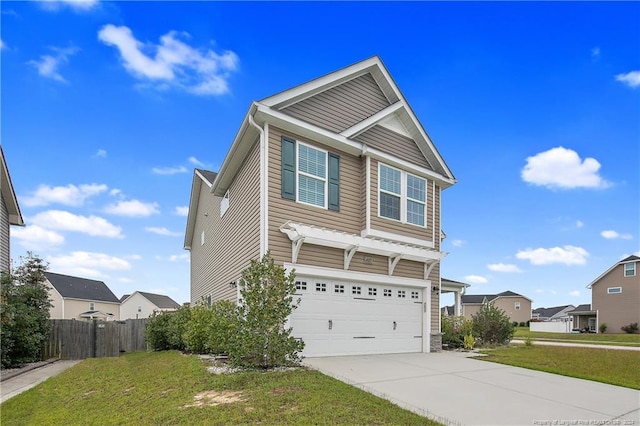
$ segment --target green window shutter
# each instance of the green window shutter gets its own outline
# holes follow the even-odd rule
[[[328,206],[329,210],[340,211],[340,156],[329,152],[328,163]]]
[[[282,161],[282,179],[281,183],[282,189],[282,197],[287,199],[296,200],[296,165],[295,144],[295,140],[290,139],[283,136],[282,139],[282,155],[281,153]]]

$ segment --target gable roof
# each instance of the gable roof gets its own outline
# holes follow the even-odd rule
[[[501,297],[521,297],[530,301],[530,299],[520,294],[510,291],[506,291],[496,294],[484,294],[472,295],[466,294],[461,296],[461,300],[463,304],[481,304],[489,302]]]
[[[537,314],[540,316],[538,317],[546,318],[550,318],[566,309],[566,308],[573,307],[573,305],[561,305],[563,306],[559,306],[547,308],[542,307],[534,309],[531,314]]]
[[[191,191],[188,214],[185,234],[184,247],[187,250],[191,248],[191,242],[193,238],[193,234],[195,225],[195,221],[198,208],[200,195],[202,184],[204,184],[209,188],[211,188],[218,174],[214,172],[203,169],[196,168],[193,175]]]
[[[104,282],[100,281],[48,272],[44,272],[47,279],[60,295],[64,298],[82,299],[84,300],[105,302],[118,303],[119,305],[119,300]]]
[[[159,308],[164,309],[176,309],[180,308],[180,305],[168,296],[164,295],[157,294],[137,291],[139,294],[148,299],[148,300]]]
[[[573,314],[573,315],[582,314],[595,314],[596,312],[592,310],[591,305],[592,304],[581,304],[574,309],[570,311],[566,312],[570,315]]]
[[[632,263],[640,261],[640,256],[631,255],[617,262],[609,268],[589,284],[588,284],[586,288],[591,289],[594,284],[595,284],[610,272],[616,267],[619,265],[628,263]]]
[[[213,193],[221,197],[230,185],[250,149],[261,134],[262,128],[258,129],[259,125],[270,124],[331,147],[355,155],[367,154],[374,158],[381,158],[393,165],[410,170],[414,173],[436,180],[443,189],[452,185],[457,181],[415,115],[379,57],[373,57],[315,79],[261,100],[252,103],[241,125],[223,162],[212,188]],[[367,74],[371,76],[390,105],[365,119],[338,133],[307,122],[286,113],[283,110],[295,104],[332,89]],[[422,154],[433,166],[433,170],[411,164],[355,140],[357,136],[381,123],[397,129],[402,128],[416,143]]]
[[[131,295],[129,294],[125,294],[119,299],[120,303],[124,302],[124,300],[125,300]]]
[[[0,191],[8,212],[8,220],[11,225],[21,226],[25,226],[20,210],[11,179],[4,154],[1,144],[0,147]]]

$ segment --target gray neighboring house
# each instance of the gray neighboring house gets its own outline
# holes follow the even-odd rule
[[[120,301],[104,282],[100,281],[66,275],[49,272],[45,272],[46,282],[52,304],[50,311],[50,319],[59,319],[98,320],[108,321],[120,319]]]
[[[546,308],[543,307],[534,309],[532,312],[531,320],[548,321],[569,321],[570,316],[567,312],[572,311],[577,308],[573,305],[563,305],[554,307]]]
[[[0,193],[1,199],[0,222],[0,272],[10,272],[11,266],[10,241],[10,226],[25,226],[24,221],[22,217],[9,172],[2,147],[0,145]]]
[[[181,306],[168,296],[164,295],[139,291],[137,291],[130,295],[126,295],[121,298],[120,315],[120,320],[148,318],[155,313],[162,312],[174,312]]]

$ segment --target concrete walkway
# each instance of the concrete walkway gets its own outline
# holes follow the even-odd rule
[[[483,361],[478,359],[469,358],[467,353],[459,352],[426,353],[310,358],[304,359],[304,364],[326,374],[389,400],[414,412],[449,425],[562,425],[579,424],[592,425],[603,424],[640,425],[640,392],[627,388]]]
[[[0,404],[11,398],[27,390],[32,388],[51,377],[56,375],[80,362],[78,361],[68,361],[63,360],[50,363],[45,365],[8,378],[3,378],[0,384]]]
[[[580,343],[573,343],[565,341],[561,342],[551,341],[546,341],[533,339],[532,344],[534,345],[555,346],[578,347],[594,348],[599,349],[617,350],[640,351],[640,347],[636,346],[629,346],[607,345],[600,344]],[[525,344],[525,340],[515,339],[510,342],[512,343],[517,344]]]

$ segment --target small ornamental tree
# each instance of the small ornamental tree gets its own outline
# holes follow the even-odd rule
[[[285,327],[286,320],[297,307],[299,300],[294,302],[293,296],[295,289],[294,273],[286,274],[284,268],[275,264],[268,252],[260,261],[252,260],[249,267],[243,271],[239,285],[241,298],[238,308],[237,329],[233,336],[229,356],[230,362],[237,366],[257,368],[268,368],[299,363],[301,359],[299,353],[305,344],[291,336],[291,329]]]
[[[483,305],[476,314],[472,315],[473,327],[473,335],[484,345],[504,345],[509,343],[513,336],[514,332],[514,328],[509,318],[503,310],[497,307],[492,303],[488,303]]]
[[[43,346],[49,335],[50,326],[49,321],[51,304],[46,284],[44,272],[48,269],[44,261],[30,252],[27,257],[22,259],[22,264],[16,268],[13,274],[3,274],[2,278],[0,296],[0,341],[0,356],[2,367],[7,367],[40,360]]]

